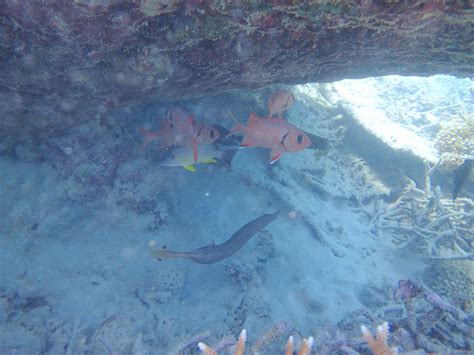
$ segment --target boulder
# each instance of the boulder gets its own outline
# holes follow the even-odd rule
[[[119,2],[109,0],[41,1],[5,0],[0,9],[0,115],[0,140],[10,139],[15,142],[61,135],[88,121],[95,121],[100,125],[102,115],[118,107],[125,107],[149,101],[171,101],[196,97],[236,88],[250,89],[276,83],[328,82],[343,79],[395,74],[424,76],[439,73],[466,76],[473,74],[474,31],[471,2],[429,0],[425,1],[301,1],[279,0],[255,2],[208,0],[142,0]]]

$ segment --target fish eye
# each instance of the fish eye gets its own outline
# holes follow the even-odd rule
[[[303,135],[301,134],[300,133],[297,137],[297,144],[301,144],[303,140]]]
[[[198,130],[197,135],[199,138],[202,130],[202,129],[202,128]]]
[[[210,132],[210,137],[213,138],[214,138],[214,134],[215,136],[214,130],[211,129]]]

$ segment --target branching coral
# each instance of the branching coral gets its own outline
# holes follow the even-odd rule
[[[270,328],[266,331],[264,333],[261,337],[257,339],[251,347],[251,353],[263,353],[263,350],[267,348],[271,344],[279,339],[288,329],[287,323],[281,321],[277,323]]]
[[[398,283],[398,289],[394,293],[394,298],[402,300],[409,313],[412,308],[411,303],[413,298],[420,296],[424,298],[429,303],[441,311],[450,313],[454,317],[460,320],[464,320],[467,319],[467,315],[461,310],[453,306],[443,299],[436,293],[420,282],[410,279],[405,280],[400,280]]]
[[[444,343],[457,342],[467,350],[472,350],[470,345],[463,340],[458,341],[454,334],[459,333],[466,337],[470,337],[472,331],[469,325],[472,321],[465,312],[455,307],[442,298],[436,293],[420,282],[410,279],[398,281],[398,287],[394,293],[394,299],[403,301],[407,314],[407,320],[403,322],[408,329],[417,347],[422,348],[427,351],[444,352],[446,348],[440,345],[440,340]],[[424,298],[433,308],[422,316],[415,311],[414,300],[419,297]]]
[[[421,253],[432,258],[455,259],[473,259],[472,246],[473,242],[472,223],[474,216],[472,212],[473,202],[466,198],[459,199],[454,203],[447,199],[442,197],[439,187],[432,189],[431,184],[431,174],[436,167],[425,162],[425,190],[420,189],[413,180],[406,177],[407,185],[399,198],[393,203],[388,205],[378,200],[374,205],[374,212],[365,211],[371,220],[377,233],[381,230],[396,232],[396,242],[416,250],[422,249]]]
[[[376,315],[365,309],[354,311],[335,326],[323,326],[318,328],[313,336],[296,342],[293,336],[289,337],[285,347],[285,355],[293,355],[295,351],[295,343],[300,343],[297,355],[310,355],[314,344],[314,353],[323,353],[366,354],[369,350],[375,355],[386,355],[422,353],[427,352],[448,353],[452,350],[472,351],[474,347],[472,340],[472,324],[474,318],[470,315],[450,304],[435,292],[421,282],[409,279],[403,279],[398,282],[398,286],[393,293],[394,300],[403,302],[403,306],[399,305],[389,305],[380,309]],[[211,335],[210,331],[195,335],[174,348],[173,354],[183,354],[192,353],[192,349],[197,347],[203,355],[216,355],[220,353],[244,355],[248,333],[243,329],[237,340],[232,336],[224,336],[212,346],[207,345],[207,340]],[[278,350],[272,349],[257,338],[249,353],[256,354],[276,353]],[[272,342],[281,338],[284,332],[273,327],[259,338],[271,338]],[[144,347],[139,333],[134,347]],[[367,328],[375,326],[380,324],[374,337]],[[362,323],[369,324],[360,326],[362,333],[362,338],[357,327]],[[275,339],[267,333],[274,332],[278,333]]]
[[[314,338],[310,337],[307,339],[303,339],[302,344],[301,342],[300,348],[298,352],[298,355],[308,355],[310,354],[313,343],[313,339]],[[290,336],[287,341],[285,351],[285,355],[293,355],[294,345],[294,337]]]
[[[190,338],[187,339],[182,342],[174,348],[174,354],[183,354],[190,350],[192,348],[204,341],[211,336],[211,331],[207,330],[203,332],[195,335]],[[210,351],[213,349],[209,348],[205,348],[206,351]]]
[[[394,355],[398,353],[397,348],[390,348],[387,342],[389,331],[389,327],[387,322],[384,322],[383,324],[377,327],[376,335],[377,336],[373,337],[369,330],[363,325],[361,327],[361,331],[365,340],[368,344],[374,355]]]
[[[236,347],[234,354],[237,355],[243,355],[245,350],[246,338],[246,331],[247,330],[243,329],[240,334],[237,342]],[[217,351],[213,348],[202,342],[198,342],[198,346],[201,351],[202,355],[217,355]]]
[[[237,355],[243,355],[245,350],[246,338],[246,331],[247,330],[243,329],[240,334],[237,342],[236,347],[234,354]],[[313,342],[313,336],[303,340],[297,355],[310,355]],[[200,354],[207,355],[217,355],[217,351],[213,348],[202,342],[197,344],[202,353]],[[292,336],[290,336],[287,343],[286,348],[285,354],[289,355],[293,353],[294,344],[294,340]],[[259,353],[258,352],[251,351],[254,353]]]

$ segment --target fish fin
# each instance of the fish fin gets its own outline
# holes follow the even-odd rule
[[[244,125],[241,125],[243,124],[237,122],[235,126],[232,128],[230,132],[227,136],[228,137],[235,134],[239,133],[243,133],[244,131]]]
[[[270,164],[273,164],[279,160],[282,154],[282,152],[278,151],[273,151],[273,149],[270,153]]]
[[[214,129],[215,127],[219,134],[219,136],[215,142],[220,145],[229,146],[234,146],[234,147],[240,143],[240,139],[235,138],[229,139],[227,138],[229,137],[238,133],[239,132],[231,132],[225,128],[219,125],[214,125]]]
[[[196,172],[196,169],[194,165],[188,165],[183,167],[185,168],[185,169],[192,172]]]
[[[245,135],[239,147],[242,148],[248,147],[252,147],[255,146],[255,145],[251,138],[248,137],[248,135]]]
[[[260,118],[256,113],[252,111],[250,114],[247,125],[249,126],[257,124],[260,120]]]
[[[198,161],[198,157],[197,142],[196,138],[193,138],[192,141],[193,154],[194,162],[197,163]]]
[[[238,149],[228,149],[224,151],[220,159],[228,168],[231,168],[231,164],[234,157]]]
[[[233,128],[231,133],[227,134],[226,137],[227,138],[229,137],[240,133],[240,129],[238,128],[241,128],[237,126]]]
[[[206,159],[206,160],[202,162],[205,163],[212,163],[216,164],[218,162],[213,158],[208,158],[210,159]]]

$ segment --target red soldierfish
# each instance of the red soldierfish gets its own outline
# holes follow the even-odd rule
[[[185,138],[197,138],[198,143],[209,144],[213,143],[219,136],[217,129],[212,126],[193,120],[195,118],[182,109],[178,108],[175,108],[167,112],[167,121],[165,121],[165,130],[170,130],[177,133],[183,134]]]
[[[295,99],[293,94],[291,91],[283,90],[275,93],[271,98],[268,103],[269,117],[273,117],[276,113],[280,119],[282,118],[282,114],[287,110],[293,105]]]
[[[193,116],[181,109],[176,108],[167,112],[167,118],[162,123],[159,131],[150,131],[140,127],[140,131],[144,136],[144,141],[142,148],[146,147],[152,140],[159,140],[159,148],[166,148],[172,146],[185,146],[192,145],[193,149],[193,156],[196,163],[198,160],[198,155],[197,144],[212,144],[219,136],[219,132],[212,126],[202,123],[196,122]]]
[[[252,111],[246,127],[238,123],[231,131],[233,133],[242,133],[244,136],[240,147],[250,147],[257,146],[271,149],[270,156],[270,164],[275,163],[284,152],[296,152],[305,149],[311,145],[311,140],[307,134],[293,125],[282,119],[278,118],[271,118],[261,119]]]

